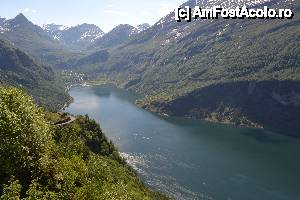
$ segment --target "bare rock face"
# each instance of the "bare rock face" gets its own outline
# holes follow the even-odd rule
[[[53,39],[59,41],[64,44],[70,46],[79,46],[77,47],[87,46],[91,45],[93,42],[100,38],[104,35],[104,33],[98,26],[91,24],[85,24],[87,23],[79,25],[72,27],[66,27],[62,25],[50,24],[44,25],[43,28]]]

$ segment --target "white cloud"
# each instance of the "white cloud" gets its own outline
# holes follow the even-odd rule
[[[37,10],[28,8],[24,8],[20,10],[22,11],[20,12],[25,13],[37,13]]]
[[[112,4],[107,5],[108,8],[113,8],[115,6]]]
[[[111,14],[124,16],[125,15],[129,15],[129,12],[116,10],[105,10],[104,13],[106,13]]]

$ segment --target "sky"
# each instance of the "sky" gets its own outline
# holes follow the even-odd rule
[[[169,13],[187,0],[0,0],[0,16],[8,19],[13,18],[18,14],[22,13],[32,22],[39,25],[54,23],[59,25],[72,26],[79,24],[86,23],[94,24],[100,27],[105,32],[109,31],[119,24],[129,24],[135,26],[144,23],[154,24],[156,22],[162,17]]]

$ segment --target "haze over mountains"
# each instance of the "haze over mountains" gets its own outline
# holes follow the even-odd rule
[[[119,25],[109,32],[102,37],[97,40],[96,39],[93,45],[92,43],[92,48],[98,49],[109,48],[114,47],[123,43],[129,39],[130,37],[140,33],[148,29],[150,26],[149,24],[145,24],[139,25],[136,27],[126,24],[122,24],[120,25]]]
[[[91,24],[86,24],[85,22],[85,24],[74,26],[76,27],[66,27],[61,25],[51,24],[44,25],[43,28],[49,35],[51,37],[55,40],[59,41],[65,44],[66,45],[78,47],[87,46],[92,43],[99,38],[101,38],[104,34],[104,33],[100,28],[95,25]]]
[[[78,51],[72,50],[66,46],[50,37],[42,28],[34,24],[27,19],[23,14],[19,14],[13,19],[4,20],[0,27],[1,35],[12,43],[16,47],[26,52],[32,56],[36,59],[42,62],[48,63],[55,66],[65,66],[67,62],[72,56],[77,55]]]
[[[222,19],[214,20],[196,20],[190,23],[184,22],[179,23],[174,20],[175,13],[171,13],[150,27],[146,24],[136,27],[125,24],[118,26],[106,34],[95,25],[84,24],[73,27],[64,27],[60,25],[51,24],[40,27],[33,24],[22,14],[11,20],[0,19],[0,31],[3,37],[12,42],[16,47],[21,49],[37,59],[52,65],[58,69],[71,69],[85,74],[90,79],[100,79],[147,96],[138,103],[143,107],[154,111],[171,115],[195,117],[215,121],[228,122],[240,125],[263,127],[293,135],[292,130],[299,127],[299,96],[300,92],[299,85],[300,76],[299,67],[300,63],[299,26],[300,21],[297,15],[291,20],[250,20],[246,19],[226,20]],[[290,0],[232,1],[211,1],[203,0],[197,1],[191,0],[182,5],[196,6],[207,7],[218,5],[225,7],[233,7],[246,5],[250,7],[260,7],[266,5],[272,8],[291,8],[295,13],[299,11],[299,2]],[[273,118],[267,119],[271,111]]]
[[[133,37],[118,47],[110,51],[106,60],[98,63],[85,64],[78,68],[83,72],[89,72],[91,79],[104,77],[116,85],[147,95],[139,104],[144,107],[153,111],[171,115],[195,117],[215,121],[229,122],[239,125],[262,127],[276,131],[297,135],[293,130],[299,130],[299,117],[300,112],[299,103],[300,58],[299,29],[299,17],[295,16],[293,20],[226,20],[222,19],[216,20],[196,20],[190,23],[185,22],[177,23],[174,19],[175,13],[170,13],[147,30]],[[220,5],[224,7],[233,7],[246,5],[250,7],[267,5],[272,8],[291,8],[295,13],[299,12],[299,2],[282,0],[264,1],[239,1],[205,1],[197,1],[201,7],[210,7],[214,5]],[[188,1],[183,6],[196,6],[195,1]]]
[[[11,19],[0,18],[0,33],[17,47],[25,51],[40,61],[48,63],[60,68],[68,68],[74,59],[81,55],[85,55],[87,53],[81,51],[84,50],[93,48],[97,49],[101,48],[105,48],[118,45],[129,39],[129,37],[137,34],[149,28],[150,24],[142,24],[135,27],[125,24],[117,27],[106,34],[98,27],[92,24],[83,24],[72,27],[66,27],[62,25],[48,24],[41,27],[30,22],[23,14],[19,14],[15,18]]]
[[[233,199],[253,198],[264,199],[294,199],[298,197],[299,163],[297,159],[298,139],[278,135],[265,131],[222,126],[190,120],[166,117],[171,116],[191,118],[269,130],[273,132],[300,138],[300,1],[290,0],[197,0],[189,0],[181,6],[199,6],[208,8],[217,5],[227,8],[246,5],[250,7],[260,8],[266,5],[274,9],[290,8],[295,14],[293,19],[233,19],[195,20],[191,22],[175,22],[173,11],[151,26],[145,23],[136,27],[128,24],[120,24],[106,34],[96,25],[86,23],[71,27],[53,24],[47,24],[41,27],[31,22],[22,13],[11,19],[0,18],[0,133],[0,195],[3,199],[170,199],[162,194],[150,190],[144,185],[148,185],[179,199]],[[75,109],[69,113],[87,113],[103,122],[121,147],[125,148],[122,158],[113,144],[104,134],[98,124],[87,116],[83,117],[60,112],[72,99],[68,94],[70,86],[79,85],[109,85],[85,89],[81,86],[70,92],[78,103],[73,104]],[[140,107],[165,116],[158,118],[131,105],[136,96],[141,96],[135,102]],[[113,89],[110,85],[136,92],[141,95],[127,95],[123,90]],[[124,161],[127,157],[133,169]],[[137,174],[147,177],[141,181]]]

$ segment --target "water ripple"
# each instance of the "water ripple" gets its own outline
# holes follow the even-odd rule
[[[174,177],[167,175],[163,175],[159,173],[159,170],[156,174],[153,169],[161,169],[161,163],[163,163],[170,166],[163,166],[168,169],[173,164],[167,160],[168,158],[160,154],[152,154],[132,153],[128,153],[122,152],[121,155],[133,169],[135,169],[147,185],[170,196],[171,196],[178,200],[199,200],[197,199],[204,200],[212,200],[213,198],[206,194],[201,194],[194,192],[183,186],[178,184],[178,181]],[[184,166],[187,168],[192,168],[187,164],[182,162],[176,164]]]

